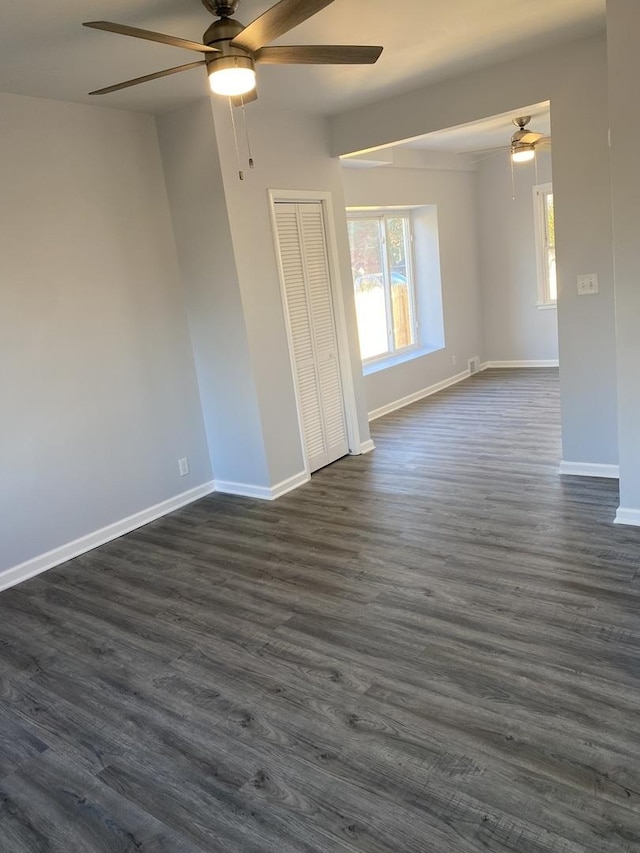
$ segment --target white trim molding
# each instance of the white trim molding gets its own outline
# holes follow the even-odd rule
[[[636,509],[626,508],[620,506],[617,511],[616,516],[614,520],[614,524],[625,525],[640,527],[640,510]]]
[[[484,362],[481,366],[481,370],[490,369],[515,368],[555,368],[559,367],[559,359],[550,359],[548,360],[492,361]]]
[[[0,573],[0,591],[11,587],[67,561],[107,543],[214,492],[214,482],[208,482],[120,520],[22,563]]]
[[[370,439],[361,443],[359,455],[367,454],[375,450],[375,445],[373,439]]]
[[[293,490],[306,483],[310,480],[310,474],[305,470],[290,477],[271,487],[261,486],[250,484],[218,480],[214,481],[216,492],[244,497],[270,501],[275,500]]]
[[[548,255],[550,247],[548,241],[547,209],[546,205],[547,197],[553,193],[552,183],[548,182],[533,186],[533,204],[537,278],[538,308],[556,308],[557,303],[551,300]]]
[[[466,379],[471,375],[468,369],[462,372],[435,384],[377,409],[370,411],[368,417],[370,422],[383,416],[434,394]]]
[[[605,478],[619,479],[619,466],[610,464],[584,463],[561,460],[559,475]]]

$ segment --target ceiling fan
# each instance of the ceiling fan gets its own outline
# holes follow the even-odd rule
[[[215,93],[231,97],[236,105],[242,105],[256,99],[255,63],[290,64],[374,64],[384,48],[377,46],[343,45],[301,45],[265,46],[331,4],[334,0],[281,0],[245,27],[234,18],[239,0],[201,0],[205,8],[218,18],[208,28],[199,42],[129,26],[105,21],[84,22],[84,26],[157,42],[205,54],[203,59],[153,73],[94,91],[90,95],[102,95],[199,66],[206,66],[211,90]]]
[[[512,135],[510,150],[512,162],[517,163],[527,162],[533,160],[537,150],[549,150],[551,146],[551,137],[545,135],[528,129],[527,126],[531,120],[532,116],[520,116],[511,121],[519,129]]]

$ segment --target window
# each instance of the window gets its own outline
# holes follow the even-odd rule
[[[557,289],[554,210],[553,192],[551,184],[534,186],[534,206],[536,249],[538,280],[538,307],[554,307],[557,302]]]
[[[408,351],[417,345],[415,298],[411,249],[412,241],[410,217],[407,212],[348,214],[348,229],[361,355],[363,362],[385,358]]]

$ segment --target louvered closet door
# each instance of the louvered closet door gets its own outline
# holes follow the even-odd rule
[[[348,453],[348,445],[328,260],[322,203],[279,203],[275,205],[279,248],[291,336],[305,451],[310,470],[316,470]]]

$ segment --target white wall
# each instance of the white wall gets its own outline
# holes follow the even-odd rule
[[[148,116],[0,93],[0,187],[0,401],[0,572],[209,480],[211,475],[164,182],[153,120]],[[176,459],[188,455],[192,474],[180,479]]]
[[[638,438],[640,419],[640,381],[639,376],[640,354],[640,215],[637,208],[640,195],[640,172],[637,155],[637,143],[640,132],[640,118],[637,107],[637,84],[640,73],[640,56],[638,52],[638,33],[640,29],[640,7],[636,0],[607,0],[607,11],[609,50],[609,89],[608,93],[611,131],[611,161],[613,196],[613,236],[614,242],[618,377],[620,465],[620,508],[617,519],[640,525],[640,442]]]
[[[518,109],[524,105],[550,100],[553,135],[553,173],[559,284],[560,291],[558,311],[564,460],[584,463],[617,464],[616,350],[614,324],[613,261],[611,230],[611,208],[608,151],[607,62],[605,37],[599,37],[562,45],[541,53],[521,56],[517,59],[334,116],[330,122],[333,153],[338,156]],[[577,297],[576,275],[592,272],[599,275],[599,296]]]
[[[483,310],[484,352],[486,361],[558,360],[557,308],[537,308],[538,295],[533,196],[533,186],[551,181],[551,156],[547,153],[537,153],[537,168],[532,162],[514,167],[515,199],[513,192],[509,151],[480,161],[477,217],[479,233],[481,286]]]
[[[558,302],[559,345],[564,460],[609,465],[618,463],[614,279],[611,210],[611,184],[609,166],[606,44],[603,40],[593,52],[586,46],[574,56],[568,51],[557,71],[556,89],[551,104],[553,147],[553,176],[559,297]],[[578,297],[576,279],[580,273],[598,273],[600,293],[596,296]]]
[[[473,172],[380,167],[364,169],[342,168],[346,206],[436,205],[437,209],[444,322],[445,348],[365,376],[368,408],[371,412],[416,393],[467,369],[467,360],[476,355],[481,356],[481,318],[476,230],[476,189],[477,175]]]

